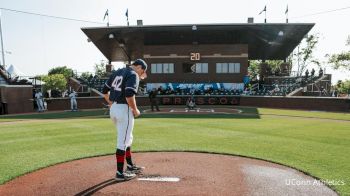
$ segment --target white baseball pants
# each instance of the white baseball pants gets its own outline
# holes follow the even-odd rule
[[[127,147],[131,146],[133,139],[133,135],[132,133],[134,125],[134,117],[130,107],[126,104],[119,104],[113,103],[110,109],[110,117],[112,120],[117,130],[117,144],[116,148],[125,151]]]

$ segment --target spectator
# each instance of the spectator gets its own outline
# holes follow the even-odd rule
[[[156,97],[158,93],[157,89],[155,88],[149,93],[149,97],[151,105],[151,110],[154,111],[154,106],[155,106],[157,111],[161,111],[159,109],[157,97]]]
[[[313,78],[315,74],[315,72],[314,68],[312,68],[311,73],[311,78]]]
[[[164,95],[164,91],[161,85],[158,89],[158,91],[160,95]]]
[[[186,104],[188,109],[191,110],[192,110],[196,107],[194,98],[193,97],[192,95],[187,101],[187,103]]]
[[[77,107],[77,103],[76,96],[77,98],[77,93],[73,90],[69,95],[71,103],[71,109],[72,113],[74,111],[78,111]]]
[[[305,79],[307,80],[309,76],[309,73],[308,68],[305,73]]]
[[[323,70],[324,69],[320,68],[319,73],[319,77],[322,77],[323,75]]]

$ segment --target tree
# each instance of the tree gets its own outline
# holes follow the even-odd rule
[[[106,75],[106,64],[102,59],[100,63],[101,64],[97,64],[96,62],[94,69],[95,69],[95,75],[96,75],[101,78],[102,77]]]
[[[349,71],[350,71],[350,51],[342,51],[341,53],[337,54],[327,55],[329,58],[329,63],[332,64],[334,69],[345,69]],[[346,43],[347,46],[350,46],[350,36],[349,36]]]
[[[92,74],[89,72],[83,72],[82,74],[81,72],[80,78],[87,80],[91,77],[92,77]]]
[[[48,75],[60,74],[65,75],[63,76],[67,79],[69,79],[69,78],[74,76],[74,73],[72,69],[67,67],[68,66],[63,66],[61,67],[56,67],[49,70]]]
[[[259,64],[260,66],[260,61],[256,60],[252,60],[250,61],[249,62],[248,73],[249,77],[253,80],[257,79],[257,77],[259,74],[260,69]]]
[[[339,80],[336,85],[336,88],[338,92],[344,94],[348,94],[350,91],[350,80],[344,80],[346,81]]]
[[[300,77],[305,70],[310,64],[315,64],[319,66],[322,64],[313,56],[314,49],[315,50],[319,40],[319,35],[317,34],[313,34],[315,35],[310,35],[306,38],[304,42],[300,43],[301,45],[301,49],[299,45],[297,51],[297,52],[293,54],[292,59],[293,64],[297,65],[298,66],[297,73],[298,77],[299,75]]]
[[[281,71],[280,68],[280,66],[283,62],[283,60],[267,60],[266,62],[269,66],[271,69],[271,70],[273,73],[277,71]]]
[[[52,90],[56,90],[61,92],[65,90],[66,89],[67,81],[64,75],[62,74],[51,74],[53,75],[42,76],[42,80],[45,82],[44,87],[44,91]]]
[[[251,60],[249,64],[248,70],[248,74],[253,81],[259,74],[260,70],[260,65],[262,62],[262,60]],[[284,62],[281,60],[269,60],[265,61],[269,66],[271,69],[271,70],[273,73],[280,69],[280,65]]]

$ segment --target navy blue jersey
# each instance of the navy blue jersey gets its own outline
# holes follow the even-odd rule
[[[109,90],[110,92],[109,101],[120,103],[123,104],[127,104],[126,97],[131,97],[137,93],[139,84],[139,78],[137,74],[132,68],[128,67],[126,68],[122,68],[115,71],[114,70],[112,74],[108,80],[105,84],[103,89],[103,93],[106,94]]]

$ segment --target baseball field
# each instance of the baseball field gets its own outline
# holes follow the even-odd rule
[[[193,151],[222,153],[256,158],[270,161],[291,167],[329,183],[329,186],[341,195],[350,195],[350,114],[313,111],[279,110],[274,109],[240,107],[241,113],[233,114],[158,114],[146,113],[140,118],[135,120],[133,151]],[[115,139],[116,135],[114,127],[104,110],[92,110],[94,111],[66,112],[61,112],[8,116],[0,116],[0,184],[3,184],[19,176],[59,163],[77,159],[114,153]]]

